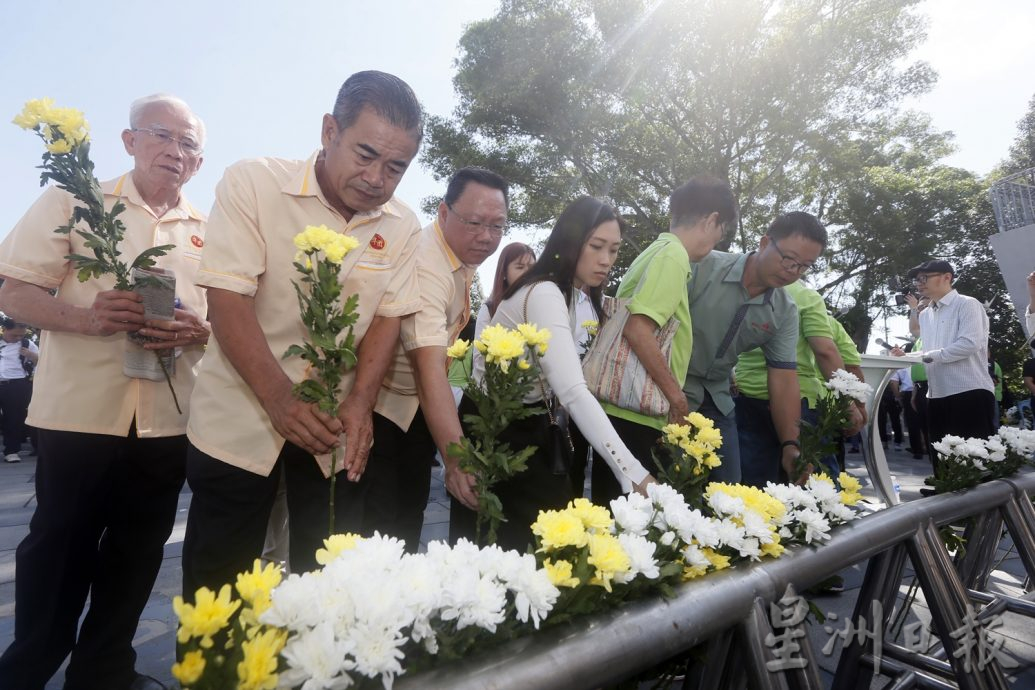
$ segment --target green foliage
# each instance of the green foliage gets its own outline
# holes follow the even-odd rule
[[[459,460],[459,468],[475,477],[475,492],[478,497],[478,512],[475,543],[481,545],[484,528],[485,544],[495,543],[498,525],[506,520],[499,498],[491,489],[496,484],[525,470],[529,458],[538,450],[536,445],[528,445],[520,450],[512,449],[509,444],[498,440],[500,436],[513,422],[543,413],[542,407],[525,405],[523,401],[539,380],[538,364],[534,355],[528,355],[532,362],[530,368],[524,369],[511,364],[505,368],[496,363],[486,363],[484,379],[480,382],[472,380],[464,394],[475,405],[476,413],[463,415],[470,430],[460,442],[449,444],[448,453]]]

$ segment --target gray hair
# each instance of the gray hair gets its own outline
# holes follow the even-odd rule
[[[131,104],[129,114],[130,128],[136,128],[150,123],[141,123],[142,111],[152,104],[161,103],[181,107],[190,113],[196,124],[200,146],[204,147],[206,140],[206,130],[205,125],[201,118],[197,116],[186,102],[178,97],[165,93],[156,93],[133,100]]]

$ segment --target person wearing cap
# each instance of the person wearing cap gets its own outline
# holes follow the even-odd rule
[[[0,342],[0,413],[4,447],[4,460],[8,463],[20,462],[19,450],[27,434],[25,421],[32,391],[31,374],[38,360],[38,348],[34,342],[26,337],[26,324],[19,323],[8,317],[3,317],[2,322],[3,330]]]
[[[929,260],[910,270],[908,276],[920,295],[929,298],[930,306],[919,314],[919,329],[923,347],[920,354],[928,378],[928,435],[930,443],[936,443],[946,435],[985,438],[995,433],[992,422],[994,411],[994,384],[988,373],[987,360],[989,321],[983,306],[977,299],[959,293],[951,286],[955,276],[954,268],[945,260]],[[932,450],[931,457],[936,474],[938,470],[936,452]],[[905,354],[901,349],[895,348],[894,354]]]

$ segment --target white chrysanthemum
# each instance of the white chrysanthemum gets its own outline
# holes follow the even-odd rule
[[[401,661],[405,656],[401,648],[408,638],[395,628],[382,626],[375,623],[357,623],[349,632],[348,639],[352,641],[355,664],[355,670],[365,676],[372,678],[381,677],[386,688],[390,688],[395,676],[403,673]]]
[[[746,510],[742,518],[744,535],[748,537],[757,539],[763,543],[769,543],[772,539],[772,532],[769,521],[761,514],[752,510]]]
[[[534,626],[538,629],[540,621],[544,620],[552,610],[560,594],[558,588],[553,585],[546,570],[537,568],[535,557],[529,554],[520,555],[513,551],[507,553],[518,556],[518,564],[510,570],[504,580],[507,587],[514,595],[515,612],[519,621],[524,622],[531,620]]]
[[[302,690],[344,690],[354,683],[347,673],[355,668],[355,662],[349,657],[353,648],[353,641],[349,639],[336,639],[331,623],[324,621],[311,630],[306,630],[290,638],[280,655],[287,667],[280,673],[279,680],[282,687],[296,687],[301,686]]]
[[[1021,429],[1003,426],[999,430],[998,435],[1005,445],[1013,452],[1030,459],[1035,450],[1035,430]]]
[[[650,499],[634,493],[627,496],[623,496],[611,501],[610,507],[615,521],[616,531],[620,531],[645,536],[655,510]]]
[[[745,505],[743,501],[740,497],[733,496],[721,491],[714,491],[708,499],[708,504],[717,516],[739,516],[745,511]]]
[[[825,384],[828,389],[839,395],[850,397],[862,403],[866,403],[872,393],[872,387],[861,381],[854,375],[842,369],[837,369],[831,376],[830,380]]]
[[[805,528],[804,541],[811,544],[816,541],[830,538],[829,537],[830,524],[824,515],[814,510],[805,509],[800,511],[796,517],[796,521]]]
[[[744,539],[743,529],[729,518],[725,518],[714,522],[718,534],[720,546],[727,546],[739,551]]]
[[[294,631],[300,631],[313,627],[324,620],[324,613],[316,603],[322,592],[323,575],[319,571],[311,573],[293,574],[284,579],[272,592],[270,607],[260,615],[260,620],[265,623]]]
[[[683,558],[687,565],[693,567],[710,567],[711,563],[699,547],[695,545],[689,545],[683,552]]]
[[[742,557],[749,558],[752,560],[757,561],[761,560],[762,554],[760,548],[760,541],[755,538],[745,538],[738,547],[738,551]]]
[[[630,582],[640,574],[649,579],[655,579],[659,577],[660,573],[658,564],[654,556],[656,545],[643,537],[630,534],[621,534],[617,537],[624,551],[630,559],[630,571],[616,574],[615,581],[621,583]]]
[[[695,541],[705,547],[716,547],[720,540],[716,522],[696,509],[682,512],[678,515],[678,519],[674,522],[673,527],[677,532],[681,540],[688,544]]]

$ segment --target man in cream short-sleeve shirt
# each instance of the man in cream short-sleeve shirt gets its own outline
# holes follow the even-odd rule
[[[207,287],[214,338],[205,356],[191,404],[187,477],[193,493],[183,549],[184,597],[192,598],[197,587],[217,588],[231,582],[261,554],[272,504],[282,473],[286,484],[291,568],[297,572],[316,568],[315,553],[328,533],[330,451],[342,445],[335,503],[337,532],[357,529],[359,503],[352,499],[372,441],[372,410],[398,340],[401,318],[420,309],[416,259],[420,228],[414,213],[394,197],[394,191],[417,152],[422,136],[422,111],[410,87],[393,75],[372,71],[353,74],[341,87],[332,113],[322,118],[322,149],[307,160],[262,159],[242,161],[228,168],[218,187],[197,284]],[[308,225],[322,225],[356,238],[358,245],[341,263],[343,294],[359,296],[354,332],[358,363],[342,382],[338,415],[328,416],[293,396],[292,386],[306,377],[306,363],[298,357],[283,358],[284,351],[307,338],[292,283],[301,278],[292,264],[297,251],[292,239]]]
[[[458,470],[457,461],[447,455],[449,443],[459,441],[462,434],[447,375],[447,347],[452,344],[470,318],[470,292],[477,266],[497,250],[507,221],[508,186],[500,176],[483,168],[461,168],[450,180],[435,221],[423,229],[418,252],[418,277],[421,295],[421,310],[402,321],[401,338],[389,375],[384,381],[374,416],[374,442],[366,472],[360,483],[364,508],[363,533],[379,531],[405,540],[409,551],[417,552],[430,486],[431,469],[437,445],[446,463],[446,489],[476,509],[477,503],[469,476]]]
[[[121,201],[126,207],[118,218],[127,226],[120,248],[127,261],[154,245],[176,245],[156,265],[174,272],[179,308],[174,321],[145,323],[140,295],[113,290],[114,277],[107,275],[80,282],[67,254],[90,254],[79,234],[56,234],[54,229],[67,223],[76,202],[68,192],[50,186],[0,245],[0,306],[9,316],[44,330],[27,423],[39,429],[36,480],[37,508],[16,556],[15,640],[0,659],[0,688],[42,688],[71,651],[64,687],[68,690],[102,688],[143,690],[162,686],[155,680],[136,674],[132,640],[163,558],[163,547],[172,530],[185,467],[187,404],[208,333],[204,292],[193,284],[205,235],[205,219],[180,193],[201,163],[205,127],[182,100],[158,94],[138,100],[130,108],[130,127],[121,133],[125,149],[134,159],[133,171],[101,185],[106,209]],[[138,331],[157,340],[150,348],[177,348],[173,382],[183,413],[178,412],[166,382],[126,377],[122,372],[127,331]],[[80,626],[79,621],[88,593],[91,604]]]

